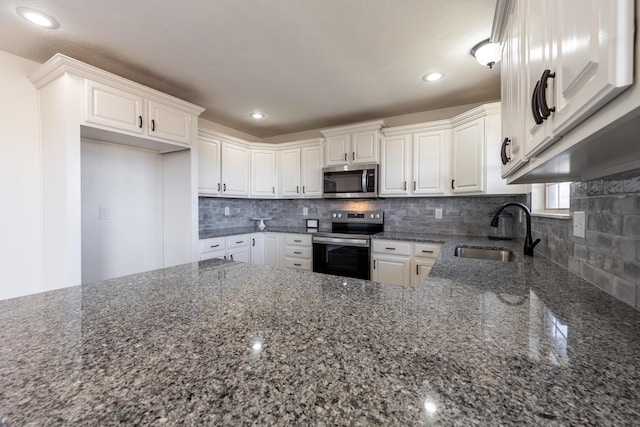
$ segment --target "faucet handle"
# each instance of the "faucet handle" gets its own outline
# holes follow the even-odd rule
[[[539,243],[541,242],[541,239],[537,238],[539,239],[537,239],[532,243],[531,248],[532,249]]]

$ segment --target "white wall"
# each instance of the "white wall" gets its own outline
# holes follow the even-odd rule
[[[40,155],[37,92],[27,76],[41,64],[4,52],[0,51],[0,221],[0,299],[11,298],[42,291],[42,259],[41,188]]]
[[[151,270],[163,267],[163,155],[130,147],[87,140],[83,140],[81,150],[82,250],[82,279],[83,283]],[[100,219],[101,207],[106,217]],[[185,205],[189,206],[188,199]]]

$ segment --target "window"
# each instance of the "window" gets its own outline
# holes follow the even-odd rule
[[[539,216],[546,216],[558,218],[570,218],[570,182],[562,183],[532,184],[532,214]]]
[[[569,210],[570,194],[570,182],[565,182],[563,183],[549,183],[545,184],[545,203],[544,210]]]

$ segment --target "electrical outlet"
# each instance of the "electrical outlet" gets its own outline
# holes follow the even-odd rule
[[[231,215],[230,214],[230,209],[229,207],[225,207],[224,211],[224,215],[227,216]]]
[[[303,207],[303,216],[308,216],[308,207]]]
[[[438,219],[442,219],[443,215],[443,210],[440,208],[436,208],[435,211],[435,218]]]
[[[110,210],[108,207],[100,206],[99,207],[99,220],[104,221],[106,220],[110,220]]]
[[[573,213],[573,235],[581,238],[585,238],[586,232],[586,216],[585,212],[581,211],[577,211]]]

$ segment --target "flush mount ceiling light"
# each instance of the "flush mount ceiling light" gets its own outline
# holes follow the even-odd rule
[[[487,39],[473,46],[470,52],[476,59],[481,65],[491,68],[501,59],[501,50],[500,45],[495,43],[491,43],[489,39]]]
[[[432,82],[437,81],[443,78],[444,76],[444,74],[439,72],[431,72],[433,73],[429,73],[423,76],[423,80],[427,82]]]
[[[32,23],[41,27],[50,29],[54,29],[59,27],[59,23],[52,17],[44,13],[37,10],[26,7],[19,7],[16,9],[16,13],[25,19]]]
[[[250,114],[250,117],[254,118],[252,119],[260,120],[265,118],[266,116],[265,114],[258,112],[254,112]]]

